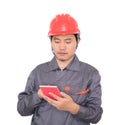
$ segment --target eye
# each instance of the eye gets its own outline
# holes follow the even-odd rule
[[[72,43],[69,41],[70,42],[65,42],[68,44]]]
[[[60,43],[60,40],[56,40],[58,39],[54,40],[55,43]]]
[[[59,43],[61,41],[59,39],[55,37],[54,40],[53,38],[54,43]]]
[[[66,42],[66,44],[70,44],[71,43],[71,39],[67,39]]]

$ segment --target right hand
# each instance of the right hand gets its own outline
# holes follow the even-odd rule
[[[37,93],[39,98],[42,99],[44,98],[44,95],[41,89],[39,89]]]

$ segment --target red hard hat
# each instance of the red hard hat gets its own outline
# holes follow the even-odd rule
[[[59,35],[66,34],[80,34],[80,29],[79,31],[78,25],[75,19],[68,14],[62,14],[60,15],[56,15],[56,17],[51,21],[49,30],[48,35],[49,36]]]

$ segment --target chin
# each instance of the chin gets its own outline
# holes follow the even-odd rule
[[[61,58],[57,57],[58,60],[63,62],[67,60],[65,58]]]
[[[65,62],[67,60],[63,59],[58,59],[62,62]]]

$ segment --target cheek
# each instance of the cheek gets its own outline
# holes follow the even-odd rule
[[[76,50],[76,45],[72,45],[67,48],[72,52],[75,52]]]
[[[54,45],[51,45],[52,51],[56,52],[58,49],[58,47]]]

